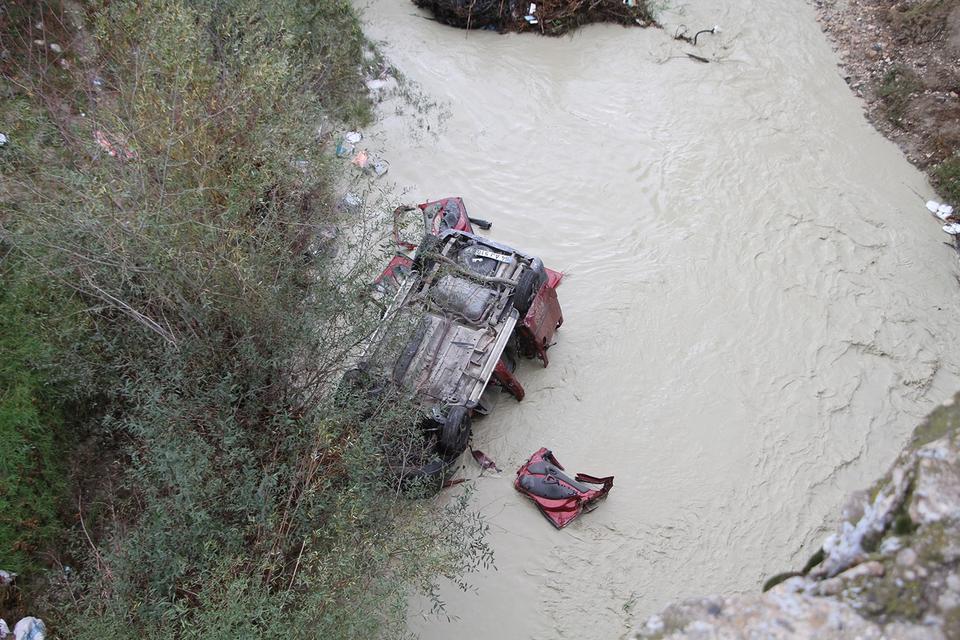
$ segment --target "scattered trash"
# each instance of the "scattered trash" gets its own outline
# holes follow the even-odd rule
[[[355,148],[353,144],[346,141],[346,140],[342,140],[338,142],[335,152],[337,157],[344,158],[350,156],[353,152]]]
[[[13,631],[15,640],[44,640],[46,631],[44,623],[41,619],[33,617],[25,617],[16,624]]]
[[[6,134],[0,133],[0,147],[4,146],[9,142],[9,138]]]
[[[471,447],[471,453],[476,462],[480,465],[483,470],[493,469],[499,473],[501,471],[497,466],[495,462],[484,453]]]
[[[926,208],[934,215],[941,220],[952,223],[957,222],[956,218],[952,218],[954,211],[954,207],[950,205],[931,200],[926,202]],[[954,233],[947,230],[947,226],[943,229],[949,233]]]
[[[36,45],[39,46],[45,46],[45,41],[41,39],[36,39],[32,42]]]
[[[5,621],[6,620],[0,619],[0,640],[2,640],[7,637],[10,633],[9,627]]]
[[[365,167],[365,171],[369,174],[377,178],[381,177],[387,173],[389,169],[389,164],[387,161],[380,158],[375,158]]]
[[[369,90],[374,91],[381,89],[387,85],[387,81],[382,79],[373,79],[366,81],[366,85]]]
[[[699,36],[708,33],[713,34],[717,34],[721,32],[721,29],[719,25],[715,25],[708,29],[703,29],[696,32],[692,38],[686,35],[688,31],[687,26],[680,24],[675,32],[674,39],[684,41],[696,46],[697,42]]]
[[[355,131],[350,131],[345,134],[344,139],[347,143],[356,144],[362,140],[362,133]]]
[[[960,235],[960,223],[953,223],[943,226],[943,231],[951,235]]]
[[[563,528],[582,513],[584,509],[591,510],[594,503],[607,495],[613,485],[614,476],[596,477],[578,473],[574,479],[563,473],[563,468],[549,449],[541,448],[530,457],[527,462],[518,469],[514,485],[516,489],[534,501],[541,512],[556,528]],[[600,485],[599,489],[589,485]]]
[[[366,167],[368,160],[368,155],[366,150],[361,150],[351,159],[351,163],[361,169],[363,169]]]
[[[57,54],[63,53],[62,52],[62,48],[59,44],[55,43],[51,43],[49,46],[50,50]]]
[[[133,160],[137,155],[131,150],[126,147],[115,140],[111,141],[107,134],[103,131],[98,129],[94,131],[94,138],[97,143],[109,156],[127,160]]]
[[[18,576],[16,573],[5,571],[7,570],[0,570],[0,586],[8,586],[13,583],[14,579]]]
[[[349,211],[356,211],[363,203],[362,197],[354,193],[346,193],[341,200],[341,207]]]
[[[524,18],[530,25],[538,24],[538,20],[535,15],[537,7],[535,3],[531,3],[528,8],[528,11]]]
[[[97,76],[91,80],[91,83],[95,88],[99,88],[98,89],[102,87],[104,83],[103,79]]]

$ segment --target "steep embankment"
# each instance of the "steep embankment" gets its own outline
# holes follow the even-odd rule
[[[910,161],[927,172],[943,197],[954,203],[960,202],[960,0],[815,0],[819,21],[838,52],[845,79],[853,90],[864,99],[868,118],[882,132],[901,147]]]
[[[669,606],[660,614],[652,617],[632,635],[633,639],[744,637],[785,638],[960,638],[960,428],[960,394],[926,418],[887,474],[868,491],[851,495],[840,525],[802,571],[778,575],[767,584],[775,584],[764,594],[701,598]]]

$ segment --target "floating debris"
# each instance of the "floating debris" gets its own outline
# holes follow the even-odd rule
[[[498,472],[502,471],[497,466],[495,462],[482,451],[471,448],[471,453],[476,462],[480,465],[483,470],[493,469]]]
[[[629,26],[639,25],[644,27],[656,24],[652,13],[645,3],[638,0],[594,0],[587,2],[580,0],[553,0],[539,4],[527,2],[504,2],[500,0],[412,0],[418,7],[430,10],[439,22],[452,26],[469,29],[486,29],[504,32],[521,32],[534,30],[545,35],[559,36],[587,23],[611,22]]]

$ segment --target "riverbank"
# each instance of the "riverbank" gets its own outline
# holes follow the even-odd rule
[[[852,91],[863,100],[867,117],[874,126],[901,148],[909,161],[926,172],[942,196],[950,203],[960,203],[960,0],[814,0],[818,20],[837,52],[842,73]]]
[[[386,434],[406,433],[412,412],[401,401],[371,408],[361,398],[330,394],[381,317],[368,289],[384,258],[367,218],[390,213],[338,207],[344,181],[331,141],[334,132],[369,123],[372,113],[367,80],[381,68],[351,6],[344,1],[30,1],[4,3],[0,26],[0,462],[0,618],[41,617],[50,638],[97,639],[280,636],[347,640],[405,635],[405,601],[411,591],[430,594],[436,575],[455,578],[487,563],[483,524],[461,503],[439,510],[399,495],[381,444]]]

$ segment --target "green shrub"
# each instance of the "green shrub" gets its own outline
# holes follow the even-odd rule
[[[389,437],[415,443],[417,413],[397,399],[336,405],[326,399],[378,320],[379,310],[367,296],[369,277],[385,257],[366,218],[340,216],[332,205],[338,176],[316,133],[334,122],[360,123],[370,116],[361,79],[364,41],[347,0],[147,0],[87,2],[81,16],[51,4],[39,5],[40,18],[73,28],[67,76],[55,65],[21,66],[8,72],[22,89],[13,101],[26,123],[0,158],[9,184],[0,232],[33,280],[53,283],[46,305],[73,294],[82,304],[71,339],[56,340],[59,361],[77,343],[87,355],[73,378],[96,380],[96,388],[80,385],[84,446],[74,450],[71,503],[85,506],[70,516],[71,539],[54,561],[48,591],[34,604],[63,638],[205,638],[281,632],[292,637],[352,638],[404,634],[404,605],[411,589],[434,595],[438,575],[462,584],[463,574],[491,562],[482,524],[463,498],[448,505],[408,501],[394,487],[382,444]]]
[[[955,155],[936,166],[933,171],[934,180],[939,192],[951,203],[960,203],[960,155]]]
[[[903,65],[895,65],[886,72],[881,81],[878,93],[885,106],[887,117],[891,123],[899,126],[903,117],[906,113],[912,94],[918,91],[922,88],[919,78],[913,70]]]
[[[46,379],[41,369],[44,362],[49,360],[49,345],[43,342],[42,331],[24,300],[24,291],[5,277],[0,282],[0,567],[22,574],[32,568],[32,554],[52,540],[58,531],[58,503],[63,493],[65,469],[58,453],[57,441],[63,420],[49,396]]]

